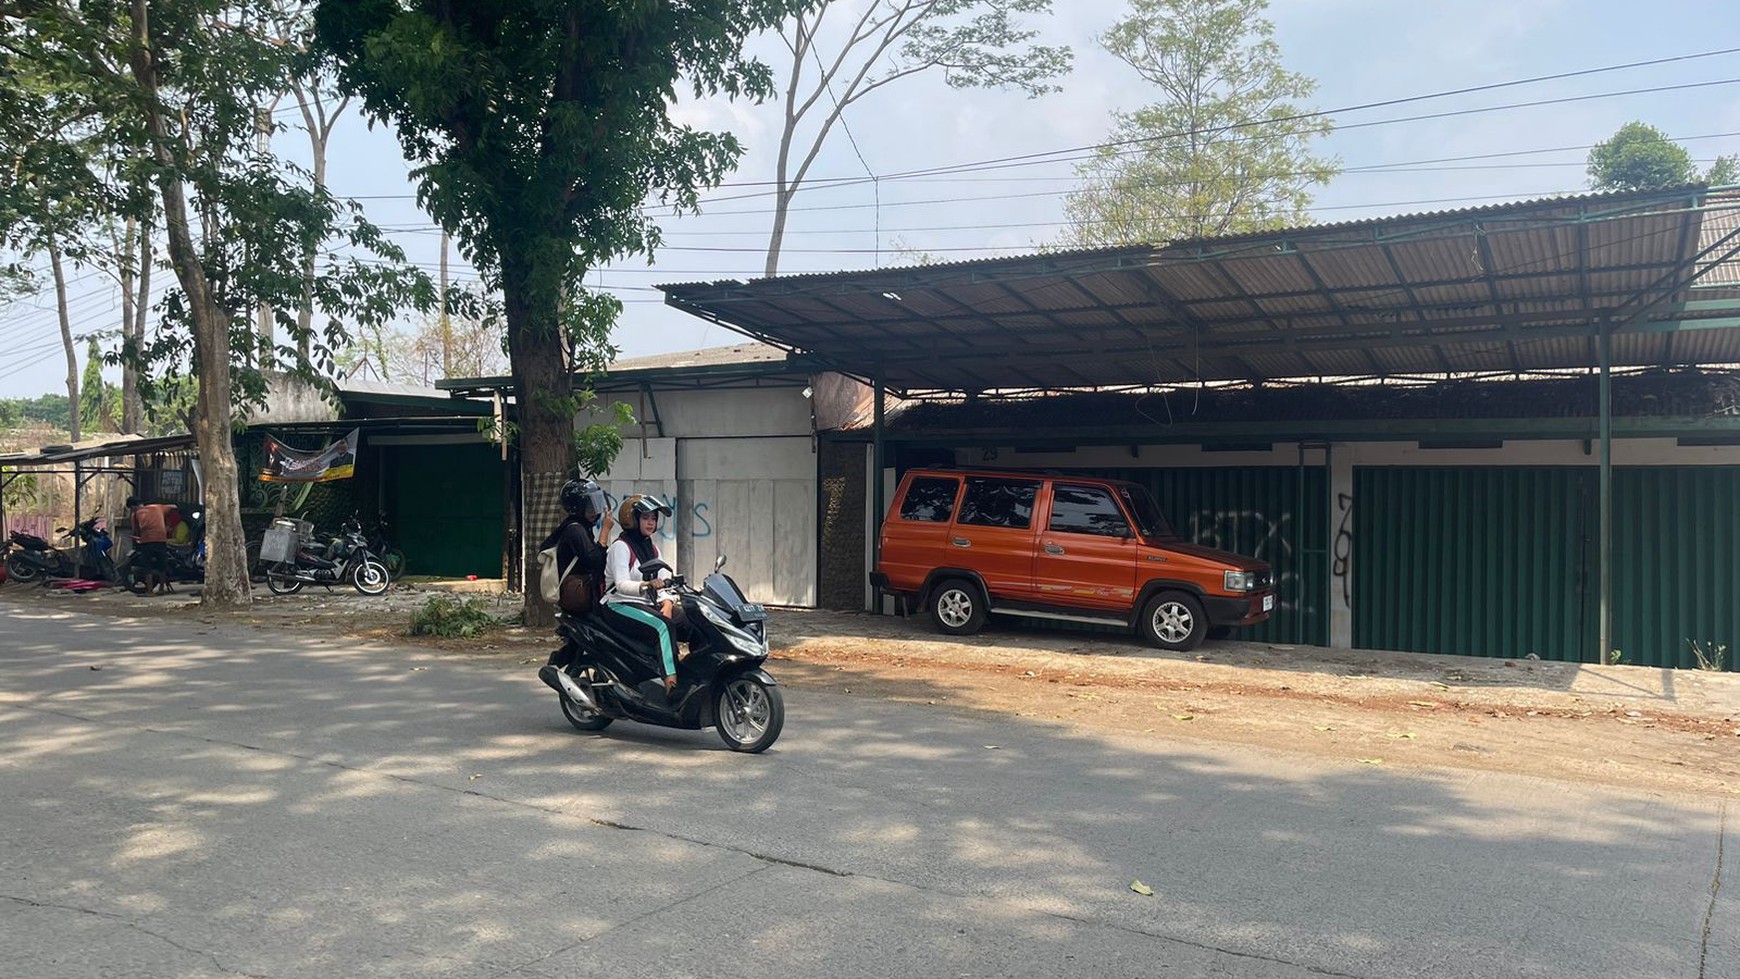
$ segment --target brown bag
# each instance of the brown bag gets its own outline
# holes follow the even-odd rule
[[[567,615],[584,615],[593,611],[597,598],[597,591],[591,574],[571,574],[561,581],[558,606]]]

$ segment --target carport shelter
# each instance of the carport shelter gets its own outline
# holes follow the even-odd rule
[[[1145,469],[1151,481],[1175,480],[1174,523],[1180,499],[1198,500],[1209,525],[1263,506],[1271,545],[1301,565],[1274,625],[1275,639],[1594,661],[1621,649],[1626,661],[1691,666],[1690,645],[1740,647],[1740,525],[1731,514],[1740,484],[1740,427],[1718,373],[1672,369],[1740,363],[1740,198],[1690,187],[1664,191],[1571,197],[1187,242],[872,271],[664,286],[668,304],[853,375],[906,400],[891,427],[881,396],[869,432],[836,434],[870,443],[871,513],[881,515],[892,469],[926,459],[1072,469]],[[1123,414],[1100,425],[1045,424],[1062,399],[1090,392],[1134,391]],[[1259,392],[1311,383],[1315,412]],[[1242,416],[1217,381],[1253,388]],[[1391,409],[1424,398],[1446,399],[1437,411]],[[1583,374],[1577,381],[1528,380],[1549,371]],[[1196,536],[1238,545],[1239,533],[1200,532]],[[1639,400],[1616,413],[1616,390]],[[914,402],[956,402],[952,413]]]

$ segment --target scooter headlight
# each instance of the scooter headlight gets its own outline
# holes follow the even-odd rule
[[[706,603],[698,603],[698,607],[705,618],[716,627],[725,638],[740,652],[753,656],[767,656],[768,646],[766,642],[745,631]]]

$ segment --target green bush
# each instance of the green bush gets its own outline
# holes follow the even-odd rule
[[[434,596],[419,610],[413,614],[407,634],[411,636],[474,637],[501,625],[501,621],[487,610],[481,600],[473,598],[462,601],[448,596]]]

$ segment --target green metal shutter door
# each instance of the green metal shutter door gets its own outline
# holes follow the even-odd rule
[[[384,454],[394,505],[393,533],[396,544],[405,554],[409,574],[460,577],[474,573],[481,578],[501,577],[503,542],[503,466],[497,446],[482,444],[390,446]],[[528,528],[528,534],[537,533],[540,541],[549,528]]]
[[[1134,469],[1104,470],[1101,474],[1140,483],[1150,490],[1178,534],[1193,542],[1255,557],[1271,564],[1277,577],[1277,609],[1263,625],[1235,631],[1236,638],[1268,642],[1327,645],[1327,481],[1322,467],[1229,467],[1225,468]],[[1297,511],[1303,502],[1303,520]]]
[[[1545,660],[1584,660],[1595,635],[1594,566],[1595,471],[1578,468],[1355,468],[1353,583],[1354,646],[1360,648],[1518,658],[1533,652]]]
[[[1624,653],[1623,663],[1665,667],[1696,667],[1688,641],[1695,640],[1706,647],[1727,645],[1726,669],[1735,671],[1740,642],[1740,523],[1734,510],[1740,506],[1740,468],[1727,467],[1617,468],[1614,474],[1614,509],[1613,646]]]

